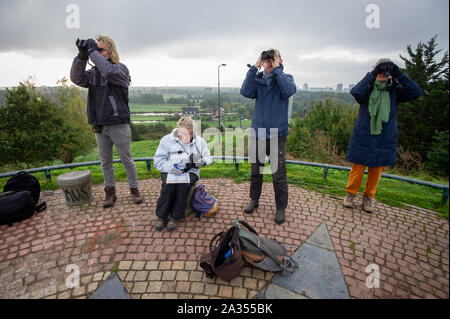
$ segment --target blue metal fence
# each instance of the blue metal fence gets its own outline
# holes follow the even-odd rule
[[[449,197],[449,186],[408,178],[401,176],[394,175],[383,173],[382,177],[406,182],[430,187],[443,190],[441,205],[445,205]],[[64,169],[88,166],[101,165],[100,161],[90,161],[92,162],[87,162],[67,164],[51,166],[47,166],[25,170],[25,171],[29,173],[44,172],[47,180],[51,182],[51,171],[54,170]],[[323,179],[326,179],[328,174],[329,169],[351,171],[350,167],[339,166],[319,163],[315,163],[300,161],[286,160],[286,164],[302,165],[314,167],[319,167],[324,169],[323,175]],[[235,164],[235,169],[239,171],[239,162],[248,161],[248,157],[224,156],[213,156],[213,159],[220,159],[230,161]],[[147,165],[147,170],[150,171],[151,167],[152,157],[145,157],[141,158],[135,158],[134,161],[139,162],[145,161]],[[18,173],[20,171],[14,171],[12,172],[4,173],[0,174],[0,178],[9,177]],[[116,159],[113,163],[120,163],[120,159]]]

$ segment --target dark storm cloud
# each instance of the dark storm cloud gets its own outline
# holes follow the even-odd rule
[[[264,39],[277,37],[285,40],[285,46],[299,54],[329,46],[352,48],[370,51],[404,50],[407,44],[415,45],[419,41],[428,41],[434,34],[439,34],[438,41],[443,48],[448,49],[448,0],[356,1],[352,0],[330,1],[214,1],[210,0],[166,1],[18,1],[7,0],[0,2],[0,52],[21,51],[38,54],[54,51],[63,54],[74,51],[74,42],[77,37],[93,37],[97,34],[109,34],[116,42],[121,52],[129,54],[138,54],[147,50],[165,50],[164,54],[175,57],[199,57],[218,54],[238,55],[244,42],[247,46],[253,41],[262,43]],[[68,29],[65,25],[67,14],[64,10],[68,4],[76,4],[80,7],[81,29]],[[370,2],[380,6],[380,29],[368,29],[365,25],[366,14],[365,9]]]

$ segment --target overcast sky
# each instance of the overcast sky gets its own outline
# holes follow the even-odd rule
[[[64,76],[68,77],[73,58],[78,52],[74,43],[77,38],[92,38],[101,33],[112,37],[118,49],[121,61],[129,67],[133,86],[217,86],[217,66],[221,63],[227,63],[226,67],[220,67],[220,86],[240,87],[247,71],[247,63],[254,64],[262,50],[273,47],[280,50],[285,66],[285,72],[292,74],[298,87],[302,87],[305,82],[311,87],[335,86],[339,83],[347,84],[358,82],[379,57],[388,57],[403,65],[399,55],[406,55],[406,47],[410,43],[414,48],[419,41],[426,42],[438,33],[439,48],[447,52],[449,45],[449,0],[296,0],[288,1],[220,0],[108,1],[0,0],[0,86],[15,86],[29,75],[36,76],[37,85],[56,85],[56,81]],[[374,16],[375,11],[365,12],[368,4],[376,4],[379,9],[379,28],[367,28],[367,18]],[[68,28],[67,22],[73,22],[73,11],[66,12],[66,7],[72,4],[77,5],[80,13],[79,28]]]

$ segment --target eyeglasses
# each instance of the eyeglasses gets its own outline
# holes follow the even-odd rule
[[[178,133],[179,137],[182,138],[189,138],[193,136],[190,134],[186,134]]]
[[[106,50],[107,49],[101,48],[96,49],[98,50],[98,52],[102,53],[102,52]]]

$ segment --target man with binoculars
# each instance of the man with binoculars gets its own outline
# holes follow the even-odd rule
[[[296,93],[296,85],[292,76],[284,73],[280,52],[275,49],[269,49],[261,53],[257,61],[248,71],[240,91],[242,95],[248,98],[255,99],[255,107],[253,112],[251,136],[249,138],[249,157],[251,164],[251,170],[250,203],[245,207],[244,212],[250,214],[258,207],[263,181],[264,157],[268,154],[273,180],[273,185],[275,193],[276,210],[275,223],[282,224],[285,220],[285,209],[288,203],[288,188],[285,163],[286,159],[286,140],[288,133],[288,110],[289,98]],[[257,72],[262,67],[264,68],[263,72]]]
[[[139,205],[143,201],[138,188],[137,170],[131,155],[131,143],[130,110],[128,104],[128,88],[130,84],[130,78],[128,68],[123,64],[119,62],[119,56],[113,40],[107,36],[98,36],[96,41],[92,39],[75,41],[79,52],[72,64],[70,75],[72,82],[81,87],[88,88],[88,96],[87,111],[88,123],[93,127],[99,152],[104,180],[104,184],[106,196],[104,204],[104,208],[113,206],[116,199],[114,170],[113,165],[113,145],[114,145],[125,168],[131,194],[135,203]],[[94,67],[86,71],[86,65],[89,59],[96,65]]]

